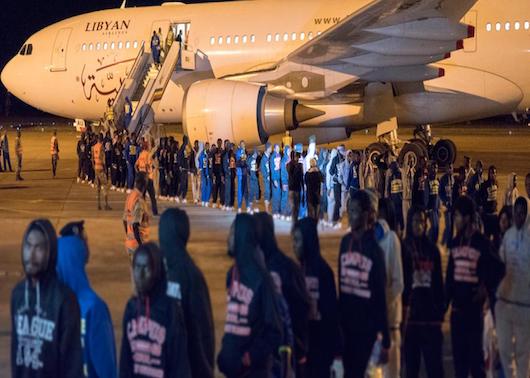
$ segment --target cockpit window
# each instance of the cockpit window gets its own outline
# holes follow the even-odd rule
[[[32,44],[28,44],[27,47],[26,51],[26,55],[31,55],[33,50],[33,46]]]
[[[27,45],[24,45],[21,49],[19,53],[21,55],[26,55],[26,51]]]

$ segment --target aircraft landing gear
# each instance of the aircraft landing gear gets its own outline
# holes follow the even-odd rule
[[[457,148],[453,141],[446,139],[441,139],[434,143],[429,125],[423,125],[417,127],[414,133],[414,138],[402,144],[397,138],[397,130],[379,137],[379,141],[368,146],[367,150],[369,158],[375,164],[383,154],[389,153],[397,158],[399,164],[403,165],[404,163],[409,164],[414,168],[422,159],[437,161],[439,167],[443,168],[455,162],[457,154]]]

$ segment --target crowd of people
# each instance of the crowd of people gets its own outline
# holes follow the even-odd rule
[[[515,194],[515,178],[506,195],[506,204],[497,216],[496,167],[489,167],[487,180],[482,180],[482,162],[478,162],[472,171],[470,158],[455,176],[451,166],[438,182],[436,165],[424,162],[403,172],[394,161],[377,162],[375,170],[389,162],[386,172],[365,174],[373,168],[358,152],[342,152],[342,146],[330,152],[325,169],[321,169],[311,142],[308,152],[280,155],[280,147],[267,145],[260,162],[256,150],[247,156],[243,141],[236,150],[231,143],[191,147],[185,137],[181,146],[170,137],[154,150],[135,148],[136,162],[118,146],[126,170],[119,177],[134,184],[125,204],[124,220],[134,291],[123,312],[121,352],[117,356],[109,308],[91,288],[85,270],[90,254],[82,222],[66,225],[58,236],[49,221],[40,219],[29,224],[22,243],[22,259],[25,276],[13,290],[11,302],[12,328],[12,372],[14,377],[40,376],[71,377],[134,377],[213,377],[215,366],[227,377],[363,377],[374,369],[381,369],[385,377],[418,377],[422,359],[429,377],[444,377],[442,354],[444,318],[449,317],[455,377],[482,377],[500,367],[507,377],[528,378],[530,354],[530,269],[530,221],[528,215],[528,199]],[[234,261],[226,276],[227,303],[223,337],[219,353],[215,359],[215,333],[208,287],[201,271],[186,250],[191,226],[186,211],[171,207],[161,215],[159,225],[159,246],[149,241],[149,211],[143,198],[147,190],[155,201],[155,186],[160,194],[184,203],[188,178],[196,187],[194,200],[204,206],[211,202],[231,209],[231,193],[238,189],[238,196],[253,214],[238,214],[229,231],[226,255]],[[292,159],[287,165],[289,196],[292,208],[308,206],[310,187],[315,187],[313,194],[328,188],[345,202],[350,231],[341,240],[336,275],[321,254],[318,227],[322,212],[316,208],[294,217],[291,238],[296,261],[288,257],[276,243],[273,215],[256,210],[251,191],[271,202],[274,216],[282,214],[282,161],[285,155]],[[441,202],[449,209],[442,241],[447,245],[448,263],[444,269],[437,235],[437,216],[433,203]],[[104,180],[108,164],[91,168],[87,157],[80,161],[81,179]],[[497,362],[484,331],[491,320],[500,357]],[[101,134],[91,149],[103,159],[106,139]],[[165,174],[155,182],[151,166],[170,160],[171,164],[156,167]],[[406,204],[405,185],[410,175],[410,204]],[[224,204],[218,186],[224,176]],[[526,176],[526,192],[530,198],[530,176]],[[265,173],[261,180],[252,180],[252,174]],[[309,178],[310,172],[319,172],[321,178]],[[309,157],[309,167],[304,174],[304,161]],[[223,176],[225,160],[230,175]],[[130,147],[135,138],[124,139]]]

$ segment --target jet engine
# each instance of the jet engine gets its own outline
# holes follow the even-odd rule
[[[277,134],[296,129],[301,122],[318,116],[323,113],[318,110],[306,107],[293,100],[268,94],[265,86],[256,85],[243,82],[215,79],[199,81],[190,86],[184,99],[183,110],[183,131],[192,140],[215,142],[218,138],[228,139],[236,143],[243,140],[250,146],[257,146],[265,143],[271,135]]]

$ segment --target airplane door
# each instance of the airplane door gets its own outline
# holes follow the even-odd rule
[[[159,32],[159,28],[161,31],[161,46],[164,46],[165,42],[165,39],[169,30],[170,25],[170,21],[168,20],[159,20],[154,22],[153,22],[149,36],[149,45],[150,47],[150,42],[153,32],[154,31]]]
[[[69,40],[72,29],[70,28],[63,28],[58,31],[55,41],[52,53],[52,59],[50,71],[55,72],[67,71],[66,61],[68,45]]]

